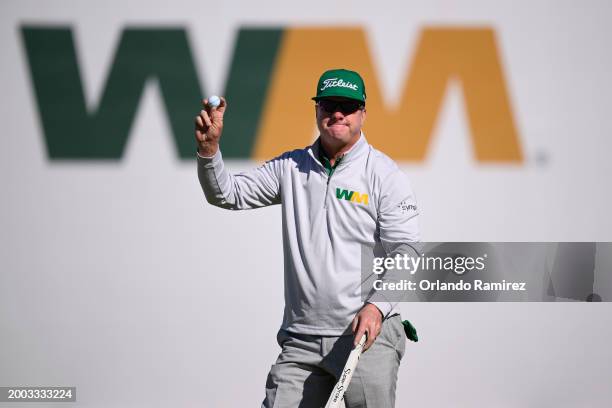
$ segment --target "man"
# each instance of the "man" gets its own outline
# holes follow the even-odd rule
[[[344,398],[347,408],[362,407],[383,408],[394,407],[397,373],[405,345],[402,323],[393,303],[368,298],[365,303],[361,297],[361,249],[374,242],[390,256],[407,250],[408,244],[419,240],[416,202],[406,177],[392,160],[368,144],[361,130],[366,117],[366,92],[362,78],[354,71],[336,69],[324,72],[319,80],[315,98],[315,116],[320,135],[311,146],[285,153],[248,172],[231,176],[224,167],[219,145],[227,103],[223,97],[218,108],[205,107],[196,118],[196,138],[198,145],[198,176],[208,202],[219,207],[236,210],[248,209],[276,204],[282,204],[285,296],[284,318],[277,339],[282,350],[268,377],[263,407],[324,407],[352,347],[365,332],[367,339],[362,357]]]

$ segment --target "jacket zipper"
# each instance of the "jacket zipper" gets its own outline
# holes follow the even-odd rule
[[[328,177],[326,185],[326,189],[324,199],[324,209],[327,209],[327,202],[328,198],[330,181],[331,179],[331,175],[328,175]]]

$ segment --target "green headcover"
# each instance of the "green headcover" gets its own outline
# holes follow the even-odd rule
[[[408,320],[405,320],[401,322],[404,327],[404,331],[408,339],[414,342],[418,342],[418,337],[417,332],[415,328]]]

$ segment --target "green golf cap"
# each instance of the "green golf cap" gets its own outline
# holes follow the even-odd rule
[[[332,97],[343,97],[360,101],[365,103],[366,97],[365,85],[363,79],[357,72],[344,69],[334,69],[323,72],[318,82],[316,96],[311,99],[316,101],[323,98]]]

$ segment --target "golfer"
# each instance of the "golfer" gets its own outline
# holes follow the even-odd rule
[[[324,406],[353,346],[363,334],[368,335],[364,351],[345,396],[345,407],[394,408],[397,375],[406,340],[396,304],[381,298],[361,298],[361,250],[372,242],[390,256],[410,251],[410,243],[419,241],[417,205],[407,177],[389,157],[369,145],[362,130],[366,117],[366,92],[363,80],[357,72],[343,69],[333,69],[323,73],[317,84],[314,109],[319,136],[311,146],[284,153],[253,170],[231,175],[225,168],[219,144],[223,128],[223,117],[228,105],[224,98],[216,109],[204,103],[204,108],[196,118],[198,176],[207,201],[212,205],[233,210],[243,210],[278,204],[282,206],[285,305],[283,321],[276,338],[282,351],[269,373],[262,407],[305,408]],[[292,129],[287,129],[287,137],[291,137]]]

